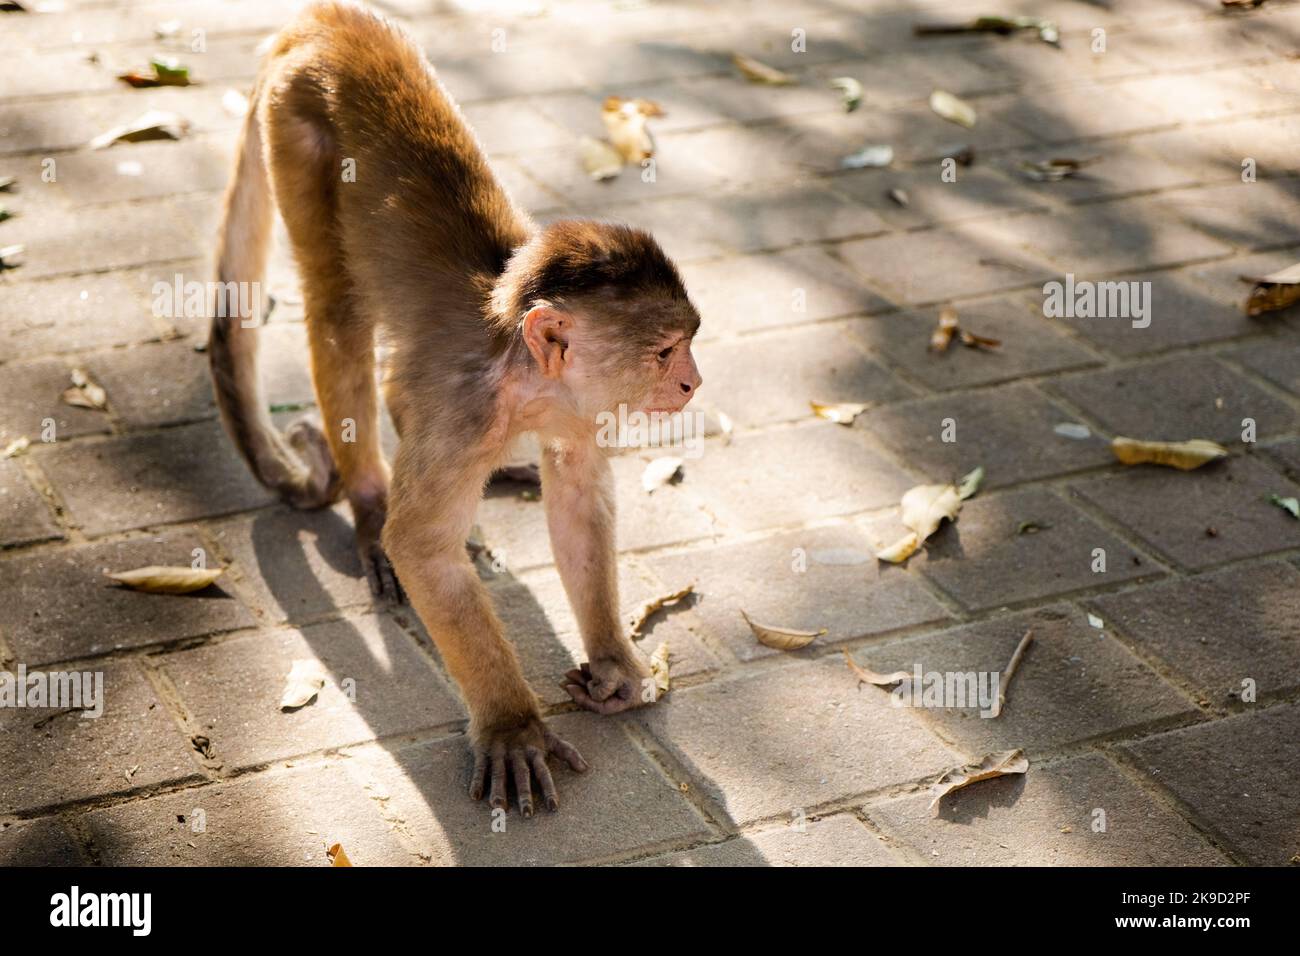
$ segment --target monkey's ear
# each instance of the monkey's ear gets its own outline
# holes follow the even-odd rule
[[[527,346],[545,377],[560,378],[572,328],[572,319],[568,314],[549,306],[539,305],[533,307],[525,314],[522,324],[522,333]]]

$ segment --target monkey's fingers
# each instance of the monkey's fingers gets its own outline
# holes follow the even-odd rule
[[[552,732],[547,730],[545,736],[545,741],[547,752],[565,760],[575,772],[583,773],[589,769],[589,765],[575,748]]]
[[[524,818],[530,818],[533,814],[531,776],[528,763],[523,750],[517,749],[511,752],[511,770],[517,793],[520,813]]]
[[[529,748],[528,754],[534,775],[542,792],[542,796],[549,810],[553,812],[559,809],[558,797],[555,785],[547,764],[545,753],[535,748]]]
[[[571,682],[565,682],[562,687],[574,701],[586,709],[604,715],[612,715],[633,708],[637,703],[632,699],[613,696],[603,700],[597,700],[591,696],[586,686]]]
[[[476,801],[483,798],[486,773],[487,773],[488,755],[485,749],[474,747],[474,765],[471,777],[470,790],[470,798]]]
[[[498,746],[493,749],[491,760],[491,781],[489,799],[489,806],[494,809],[508,809],[506,773],[506,766],[504,754],[504,748]]]

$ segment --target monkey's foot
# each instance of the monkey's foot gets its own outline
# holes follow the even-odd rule
[[[366,546],[360,546],[359,551],[364,574],[368,581],[372,595],[376,598],[383,598],[397,604],[406,604],[406,594],[386,554],[377,543]]]
[[[531,463],[518,465],[507,465],[495,471],[490,478],[490,482],[503,481],[511,481],[539,485],[541,481],[539,464]]]
[[[472,800],[481,799],[487,786],[490,806],[495,809],[506,809],[509,804],[507,793],[507,769],[514,783],[521,815],[530,818],[534,812],[532,782],[535,777],[547,809],[554,811],[559,807],[558,795],[546,759],[551,755],[564,759],[575,772],[583,773],[589,766],[576,749],[551,731],[539,717],[533,716],[516,726],[494,729],[483,733],[473,746],[474,764],[469,793]]]
[[[291,463],[281,463],[267,473],[282,470],[286,472],[283,476],[273,477],[270,482],[290,504],[297,508],[308,510],[324,507],[339,499],[342,489],[341,479],[333,461],[326,436],[312,420],[303,418],[295,422],[284,432],[283,440],[293,452],[286,452],[281,456],[297,459]]]
[[[649,670],[635,660],[596,659],[566,673],[562,687],[576,703],[589,710],[606,715],[617,713],[654,702],[657,698],[657,688]]]

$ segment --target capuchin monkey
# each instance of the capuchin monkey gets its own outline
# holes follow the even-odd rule
[[[362,560],[375,592],[412,603],[466,700],[474,760],[470,796],[506,809],[509,776],[523,816],[533,815],[533,780],[551,811],[559,802],[546,758],[553,755],[581,773],[588,766],[575,748],[550,730],[465,547],[484,486],[521,433],[538,434],[543,498],[555,561],[580,627],[588,662],[567,674],[565,688],[578,705],[605,715],[653,701],[649,670],[624,632],[619,610],[611,468],[596,440],[598,414],[616,411],[680,412],[702,384],[690,347],[700,321],[673,264],[649,234],[623,225],[570,219],[539,228],[512,201],[492,171],[476,138],[417,47],[399,27],[355,3],[325,2],[310,6],[276,37],[252,97],[224,206],[217,253],[219,282],[256,283],[262,278],[275,206],[285,222],[302,279],[313,381],[324,428],[300,421],[281,435],[270,421],[256,366],[257,330],[217,299],[208,349],[219,408],[228,432],[260,481],[298,508],[321,508],[347,495]],[[382,390],[400,439],[392,476],[381,451],[374,355],[377,332],[388,347]]]

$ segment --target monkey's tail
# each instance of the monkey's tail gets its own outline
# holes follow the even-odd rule
[[[213,305],[208,352],[216,399],[226,430],[260,482],[297,508],[317,508],[337,500],[342,487],[325,436],[311,421],[298,421],[283,435],[273,426],[263,394],[257,362],[258,336],[262,303],[261,284],[268,254],[274,204],[263,152],[259,106],[263,84],[259,84],[252,97],[238,147],[234,173],[226,191],[217,248],[217,291]],[[251,303],[253,315],[240,315],[242,303],[246,314]]]

